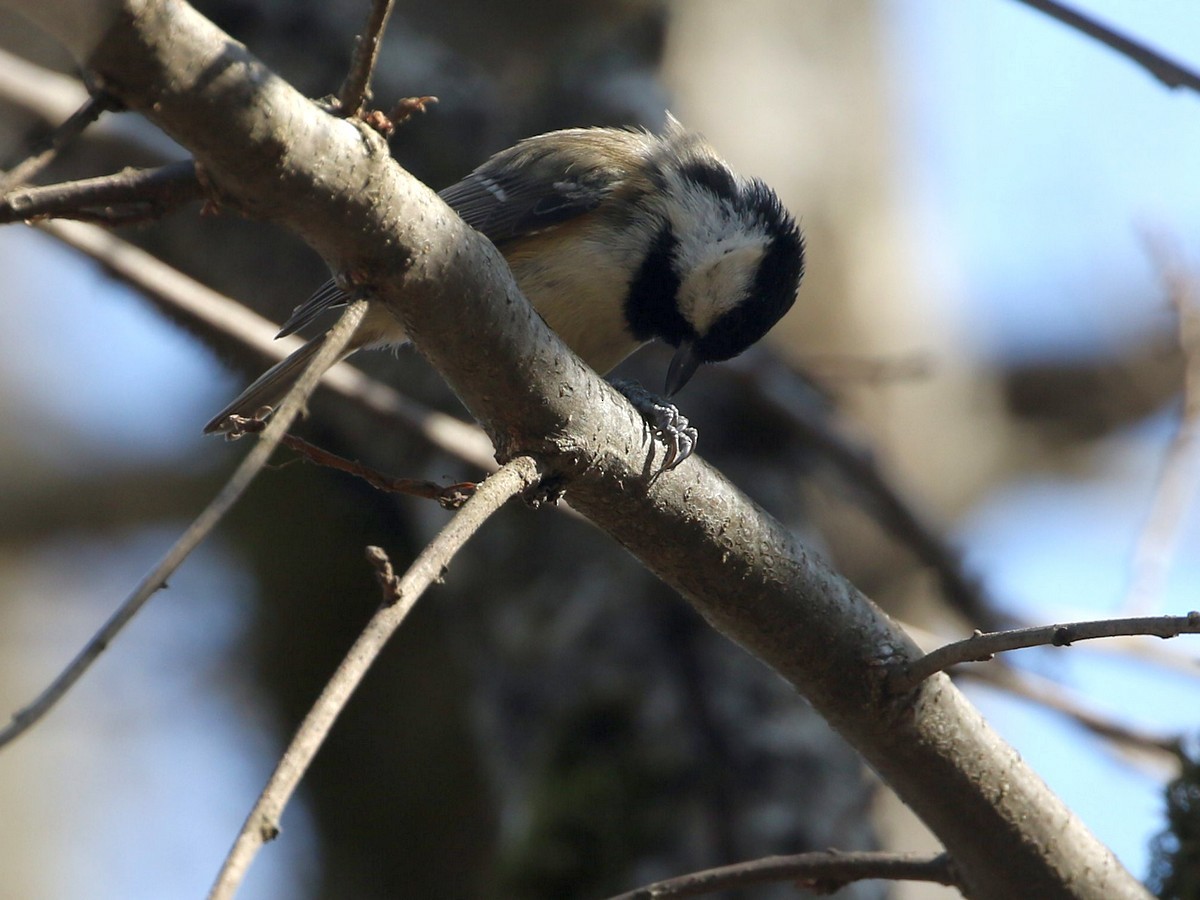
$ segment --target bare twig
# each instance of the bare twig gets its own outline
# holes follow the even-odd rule
[[[1166,452],[1150,511],[1134,552],[1131,582],[1125,608],[1132,614],[1145,614],[1155,608],[1165,587],[1171,559],[1175,553],[1187,512],[1200,492],[1200,298],[1197,294],[1197,277],[1188,271],[1162,239],[1148,233],[1144,240],[1156,263],[1167,294],[1176,311],[1178,338],[1184,361],[1183,403],[1179,424]]]
[[[463,482],[445,486],[428,480],[396,477],[387,475],[356,460],[349,460],[321,448],[292,434],[287,434],[282,440],[283,444],[301,454],[302,458],[314,464],[338,470],[359,477],[378,490],[435,500],[446,509],[460,509],[478,487],[474,482]]]
[[[286,434],[280,442],[300,454],[302,459],[316,465],[347,473],[360,478],[377,489],[386,492],[437,500],[442,507],[448,509],[459,509],[478,487],[475,482],[462,482],[444,486],[428,480],[396,477],[387,475],[356,460],[350,460],[333,453],[292,434]],[[233,415],[229,417],[232,427],[226,437],[239,437],[251,433],[260,433],[267,427],[264,419]]]
[[[536,463],[529,457],[516,457],[484,482],[466,504],[421,553],[401,579],[396,579],[381,550],[370,548],[368,552],[384,593],[383,605],[370,620],[309,711],[246,820],[208,896],[212,900],[233,897],[260,847],[279,834],[279,817],[344,706],[388,640],[394,634],[425,589],[440,578],[449,561],[486,520],[511,497],[533,485],[539,476]]]
[[[359,301],[350,306],[331,330],[325,344],[277,410],[261,439],[238,467],[221,491],[197,517],[156,566],[150,571],[80,652],[34,702],[14,715],[11,723],[0,732],[0,748],[22,734],[43,717],[80,678],[117,635],[155,593],[165,586],[167,579],[226,515],[265,464],[318,382],[320,375],[344,349],[365,312],[366,302]]]
[[[856,881],[875,879],[919,881],[954,886],[958,883],[952,862],[946,853],[933,856],[923,854],[879,852],[844,852],[829,851],[770,857],[711,869],[661,881],[615,896],[610,900],[658,900],[707,895],[720,891],[774,883],[793,882],[798,888],[821,894],[828,894]]]
[[[1047,677],[1006,665],[999,664],[985,667],[965,667],[952,672],[955,679],[968,679],[1009,693],[1056,712],[1096,735],[1130,750],[1158,755],[1167,752],[1174,757],[1179,738],[1175,735],[1148,732],[1134,727],[1095,709],[1065,686]],[[934,650],[944,643],[937,635],[909,622],[903,622],[904,630],[924,649]],[[1130,646],[1146,646],[1138,637],[1112,639],[1103,643],[1089,645],[1090,649],[1111,652],[1116,644],[1128,639]],[[1161,650],[1152,657],[1140,659],[1147,662],[1161,663],[1164,655]],[[1188,674],[1200,677],[1200,667],[1191,661]]]
[[[363,32],[358,38],[350,71],[340,90],[338,102],[342,114],[346,116],[356,116],[360,114],[368,98],[370,80],[378,55],[381,39],[393,6],[392,0],[372,0],[372,8]]]
[[[114,225],[156,218],[182,205],[205,197],[205,192],[196,177],[193,161],[186,160],[147,170],[128,169],[116,174],[40,187],[13,189],[0,199],[0,224],[56,217]]]
[[[362,120],[369,126],[388,139],[392,137],[397,127],[406,123],[417,113],[426,113],[428,106],[438,103],[438,98],[434,96],[406,97],[398,101],[389,113],[385,114],[380,110],[373,110],[366,113],[360,113]]]
[[[11,189],[32,179],[56,157],[59,151],[70,143],[106,111],[114,108],[115,102],[111,96],[101,92],[90,96],[81,107],[45,138],[42,149],[36,151],[0,178],[0,196]]]
[[[79,79],[35,64],[6,50],[0,49],[0,101],[13,105],[40,119],[45,126],[51,127],[67,119],[87,103],[91,95]]]
[[[1093,19],[1052,0],[1017,0],[1080,32],[1107,46],[1143,68],[1156,79],[1169,88],[1185,87],[1200,92],[1200,74],[1171,59],[1140,42],[1127,37]]]
[[[908,666],[894,671],[889,685],[897,694],[910,690],[932,675],[963,662],[989,661],[996,653],[1038,646],[1066,647],[1078,641],[1129,635],[1149,635],[1167,639],[1183,634],[1200,634],[1200,612],[1193,611],[1184,616],[1141,617],[1103,620],[1030,627],[985,634],[977,631],[972,637],[943,646],[921,657]]]

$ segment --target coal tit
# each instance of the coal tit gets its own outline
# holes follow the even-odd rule
[[[702,363],[731,359],[761,338],[792,307],[804,269],[804,246],[800,229],[768,185],[736,175],[705,140],[669,117],[663,135],[613,128],[566,129],[528,138],[499,153],[439,195],[464,221],[488,237],[504,255],[521,290],[545,320],[586,363],[603,375],[642,345],[657,338],[676,349],[665,379],[667,397],[679,392]],[[319,348],[324,337],[318,336],[260,377],[206,425],[205,432],[231,431],[238,417],[252,417],[278,404]],[[406,343],[403,325],[381,304],[371,304],[347,351]],[[289,335],[350,298],[332,279],[293,312],[278,335]],[[671,406],[636,403],[661,431],[688,425]],[[691,452],[687,441],[667,457],[674,466]]]

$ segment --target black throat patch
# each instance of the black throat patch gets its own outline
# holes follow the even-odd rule
[[[635,338],[641,342],[657,338],[673,346],[695,337],[694,331],[679,312],[677,302],[681,281],[676,269],[675,260],[678,243],[669,224],[664,224],[658,232],[630,285],[625,300],[626,319]]]

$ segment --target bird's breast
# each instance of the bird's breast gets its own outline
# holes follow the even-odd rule
[[[546,321],[585,362],[601,374],[605,374],[641,345],[628,328],[624,305],[632,273],[639,261],[633,250],[594,239],[586,226],[569,223],[542,234],[525,238],[511,246],[502,248],[522,291]]]

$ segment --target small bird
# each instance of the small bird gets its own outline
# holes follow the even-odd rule
[[[489,238],[504,255],[521,290],[552,329],[592,368],[604,375],[642,345],[656,339],[676,348],[664,385],[668,398],[680,391],[701,364],[733,358],[765,335],[794,303],[804,267],[804,241],[796,223],[767,184],[736,175],[705,140],[669,116],[663,134],[602,127],[567,129],[528,138],[497,154],[439,195],[463,220]],[[237,417],[252,418],[277,405],[322,345],[321,334],[266,372],[207,424],[205,433],[237,431]],[[689,456],[697,435],[675,408],[644,391],[622,389],[669,444],[668,469]],[[371,303],[346,352],[407,343],[403,325],[383,304]],[[277,337],[289,335],[352,298],[332,279],[294,310]]]

